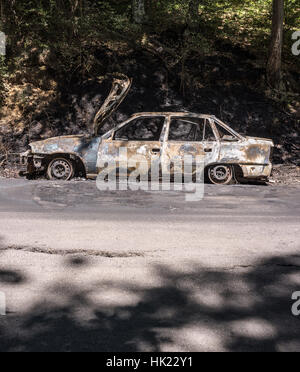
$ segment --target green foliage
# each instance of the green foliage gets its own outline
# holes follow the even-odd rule
[[[131,0],[35,0],[21,1],[1,0],[4,30],[9,36],[10,63],[16,62],[16,68],[21,63],[20,56],[27,55],[33,62],[33,55],[41,54],[47,56],[46,64],[54,70],[58,76],[73,76],[73,74],[92,75],[101,66],[101,62],[95,58],[95,49],[103,47],[113,52],[118,52],[143,45],[143,41],[155,38],[172,50],[179,60],[184,60],[189,53],[197,51],[200,55],[213,52],[215,40],[224,40],[252,50],[264,58],[268,50],[270,36],[272,0],[199,0],[199,14],[195,15],[198,27],[185,32],[191,23],[190,0],[145,0],[147,12],[147,23],[143,25],[135,25],[131,19]],[[298,0],[286,0],[285,54],[284,58],[292,63],[297,63],[290,52],[292,43],[290,34],[296,29],[300,29]],[[170,31],[179,36],[175,41],[162,35]]]

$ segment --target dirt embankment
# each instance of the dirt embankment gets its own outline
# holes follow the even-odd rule
[[[274,157],[275,168],[274,175],[276,182],[296,182],[299,177],[300,140],[299,125],[300,121],[299,86],[300,75],[294,72],[285,73],[285,81],[284,92],[272,92],[265,83],[264,70],[254,56],[239,50],[225,51],[221,47],[219,52],[199,59],[197,55],[188,57],[183,70],[178,64],[173,69],[163,63],[161,58],[144,51],[131,51],[117,58],[106,51],[98,51],[103,67],[98,76],[119,71],[133,78],[134,82],[130,94],[107,124],[105,130],[136,112],[145,111],[179,111],[184,110],[215,115],[226,122],[238,132],[252,136],[272,138],[276,145]],[[62,78],[55,75],[52,68],[47,65],[47,60],[41,59],[38,68],[27,63],[22,71],[14,75],[6,85],[6,101],[0,117],[0,167],[2,176],[14,176],[15,172],[9,159],[14,157],[9,155],[25,150],[30,142],[55,136],[72,134],[85,133],[90,129],[95,113],[109,92],[111,79],[103,79],[100,84],[97,79],[80,78],[77,76]]]

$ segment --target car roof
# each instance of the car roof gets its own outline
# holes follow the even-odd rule
[[[212,115],[207,115],[194,113],[184,111],[186,112],[146,112],[136,113],[131,117],[148,116],[176,116],[180,117],[185,116],[191,116],[201,118],[208,118],[206,119],[216,118]]]
[[[134,114],[129,120],[140,117],[148,116],[152,116],[181,117],[190,117],[204,119],[212,119],[217,121],[219,125],[220,125],[236,136],[241,139],[243,139],[243,136],[242,136],[226,124],[215,117],[217,116],[211,115],[200,114],[184,111],[186,112],[143,112]]]

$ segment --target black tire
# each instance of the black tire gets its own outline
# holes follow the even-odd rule
[[[47,178],[50,180],[54,180],[67,181],[71,180],[74,176],[75,172],[75,168],[73,163],[71,160],[64,158],[56,158],[49,162],[47,173]]]
[[[211,183],[217,185],[227,185],[232,183],[234,179],[234,171],[232,166],[230,165],[216,164],[217,165],[210,166],[208,169],[208,176]]]

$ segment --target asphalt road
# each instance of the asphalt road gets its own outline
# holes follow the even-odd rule
[[[300,290],[300,187],[245,186],[239,185],[222,187],[205,185],[205,199],[198,202],[187,202],[183,192],[99,192],[94,182],[84,181],[64,183],[0,179],[0,291],[6,295],[7,315],[0,317],[0,350],[19,351],[262,351],[300,351],[300,318],[292,316],[292,293]]]

